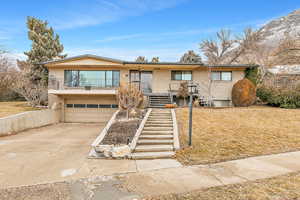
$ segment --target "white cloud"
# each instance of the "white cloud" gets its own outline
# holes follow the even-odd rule
[[[131,61],[135,60],[138,56],[145,56],[149,59],[150,59],[157,56],[159,57],[161,61],[178,61],[179,59],[183,54],[186,50],[181,48],[170,48],[148,49],[150,48],[144,49],[140,49],[118,48],[84,48],[80,49],[78,48],[76,49],[66,49],[66,53],[70,56],[77,56],[83,54],[91,54],[108,57],[113,58],[121,59],[122,60]]]
[[[11,38],[8,36],[2,35],[4,36],[0,35],[0,40],[9,40]]]
[[[0,28],[0,41],[3,40],[1,41],[6,40],[7,40],[11,39],[10,32],[12,32],[3,27],[3,24]]]
[[[161,10],[173,7],[188,0],[125,0],[121,1],[113,0],[109,1],[105,0],[97,0],[97,1],[86,3],[88,4],[78,5],[74,4],[67,9],[62,12],[63,14],[59,20],[57,16],[51,20],[50,20],[56,29],[67,29],[79,27],[92,26],[106,23],[119,20],[126,17],[134,16],[138,16],[148,12]]]
[[[105,43],[117,41],[129,40],[134,39],[145,39],[148,41],[152,40],[165,39],[169,39],[172,37],[181,37],[191,35],[198,35],[206,33],[214,33],[218,31],[220,29],[218,28],[212,28],[208,29],[194,29],[182,31],[165,32],[157,33],[140,33],[134,34],[120,35],[110,36],[100,40],[96,40],[96,42]]]
[[[115,41],[126,40],[140,38],[145,36],[145,34],[131,34],[127,35],[123,35],[113,36],[107,37],[103,39],[99,40],[96,40],[96,42],[108,42]]]

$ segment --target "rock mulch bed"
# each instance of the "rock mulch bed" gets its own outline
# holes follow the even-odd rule
[[[133,138],[138,128],[141,121],[142,120],[132,120],[130,121],[119,121],[114,123],[109,130],[107,134],[103,140],[101,144],[109,144],[107,145],[113,144],[117,145],[118,144],[128,144]]]
[[[107,135],[105,137],[101,143],[101,144],[108,145],[112,145],[129,144],[132,140],[146,112],[147,111],[142,111],[138,113],[137,114],[133,119],[126,120],[126,112],[124,111],[120,111],[116,117],[116,122],[114,122],[108,131]]]

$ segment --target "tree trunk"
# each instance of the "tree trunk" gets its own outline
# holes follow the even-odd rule
[[[127,109],[126,112],[126,118],[128,121],[129,117],[129,109]]]

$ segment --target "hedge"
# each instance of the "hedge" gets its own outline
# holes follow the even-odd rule
[[[257,93],[256,93],[260,100],[269,104],[270,105],[283,108],[300,108],[300,91],[296,90],[288,89],[284,89],[269,87],[265,86],[261,86],[257,88]]]

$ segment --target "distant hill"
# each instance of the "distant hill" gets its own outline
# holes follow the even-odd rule
[[[300,33],[300,9],[298,9],[285,16],[272,20],[259,29],[262,31],[265,38],[264,41],[268,44],[272,46],[276,44],[276,42],[277,42],[283,38],[285,33],[289,33],[293,36],[294,36],[298,33]]]

